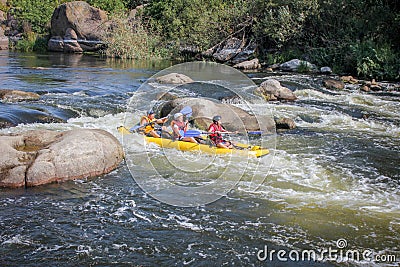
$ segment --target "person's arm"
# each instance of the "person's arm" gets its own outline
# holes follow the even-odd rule
[[[146,124],[147,122],[147,121],[144,117],[140,122],[141,127],[142,126]]]
[[[175,123],[173,120],[171,123],[171,127],[176,136],[181,137],[179,130],[179,128]]]
[[[168,117],[164,117],[164,118],[157,119],[156,122],[158,124],[160,124],[165,123],[168,119]]]
[[[189,122],[187,119],[185,122],[184,132],[186,132],[188,129]]]

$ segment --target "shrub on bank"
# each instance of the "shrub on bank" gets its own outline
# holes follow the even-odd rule
[[[147,59],[166,58],[170,57],[169,50],[160,48],[158,42],[159,38],[158,36],[149,34],[142,24],[140,20],[131,19],[126,15],[122,13],[116,13],[110,17],[111,25],[104,29],[104,40],[106,44],[106,49],[101,53],[109,57],[114,57],[126,59]]]

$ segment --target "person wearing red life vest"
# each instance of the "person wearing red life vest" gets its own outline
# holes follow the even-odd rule
[[[187,131],[188,125],[188,121],[184,122],[182,113],[177,113],[174,115],[174,119],[171,123],[171,127],[173,131],[173,136],[175,140],[190,142],[195,143],[199,143],[192,137],[184,137],[184,133]]]
[[[218,147],[221,148],[225,148],[229,149],[233,148],[233,143],[229,141],[224,140],[221,134],[221,133],[226,132],[228,132],[223,127],[220,121],[222,117],[218,115],[213,117],[213,123],[209,126],[208,130],[211,141]]]

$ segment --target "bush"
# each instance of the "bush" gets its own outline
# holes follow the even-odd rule
[[[0,11],[2,11],[6,13],[8,12],[9,8],[10,7],[6,5],[8,4],[4,4],[3,2],[0,2]]]
[[[181,45],[189,45],[194,46],[201,50],[208,49],[245,26],[246,21],[245,17],[247,10],[246,6],[248,1],[242,0],[232,0],[228,1],[218,0],[211,1],[203,0],[193,0],[189,1],[181,0],[153,0],[145,9],[145,19],[149,20],[152,32],[163,37],[165,43],[173,43],[177,48]]]
[[[399,58],[400,54],[392,49],[389,45],[385,44],[380,46],[376,45],[370,41],[366,41],[368,42],[358,43],[350,46],[350,50],[356,62],[355,70],[357,70],[357,74],[362,77],[379,79],[381,80],[386,78],[391,79],[399,79],[400,62]]]
[[[124,10],[125,9],[125,5],[124,1],[120,0],[87,0],[86,2],[92,6],[99,8],[110,13],[120,12]]]
[[[142,25],[140,21],[129,21],[126,15],[119,13],[111,17],[112,24],[111,27],[106,29],[104,35],[107,48],[101,52],[109,57],[137,59],[162,58],[169,57],[167,49],[160,49],[158,46],[158,37],[148,33]]]
[[[47,50],[47,46],[48,38],[37,34],[33,32],[27,32],[29,33],[24,33],[23,38],[15,43],[15,45],[11,47],[11,49],[20,51],[25,52],[33,52],[31,51],[40,52],[46,52]]]
[[[32,52],[35,44],[36,39],[36,35],[34,32],[24,33],[24,38],[18,41],[15,46],[14,49],[19,51],[26,52]]]
[[[275,48],[282,49],[292,40],[302,36],[304,26],[308,18],[316,13],[318,5],[317,0],[302,0],[292,1],[278,0],[272,1],[258,0],[254,0],[249,12],[254,18],[254,23],[252,30],[257,41],[264,49]]]

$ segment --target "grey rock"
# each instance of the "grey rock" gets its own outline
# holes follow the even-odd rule
[[[327,67],[322,67],[320,68],[320,72],[323,74],[332,74],[332,69],[331,68],[326,66]]]
[[[77,40],[78,38],[77,34],[76,34],[75,30],[72,29],[72,28],[68,28],[67,27],[66,32],[64,36],[64,39],[69,40]]]
[[[293,119],[287,118],[280,118],[275,120],[277,130],[282,129],[292,129],[296,128],[296,125]]]
[[[99,9],[91,6],[84,1],[74,1],[65,3],[57,7],[54,12],[51,19],[51,36],[65,36],[67,29],[73,29],[76,33],[78,39],[91,40],[100,40],[101,38],[100,30],[102,26],[107,20],[107,16],[105,11]]]
[[[219,103],[219,102],[201,98],[180,98],[166,103],[161,109],[161,114],[173,114],[179,111],[185,106],[191,106],[193,113],[192,117],[196,126],[201,129],[207,130],[207,128],[212,121],[213,116],[218,115],[222,116],[222,122],[226,129],[232,131],[238,131],[242,132],[246,130],[249,131],[257,131],[261,130],[265,133],[273,133],[275,130],[275,123],[272,117],[265,115],[264,116],[258,115],[257,116],[250,114],[244,110],[232,105]]]
[[[64,43],[63,39],[59,36],[55,36],[55,37],[50,38],[48,42],[48,49],[49,51],[58,52],[63,52],[64,50]]]
[[[253,69],[257,69],[261,68],[261,64],[260,64],[258,59],[257,58],[252,60],[242,62],[234,65],[233,67],[239,69],[249,70]]]
[[[183,74],[175,73],[169,73],[171,74],[164,75],[156,78],[156,80],[158,83],[165,84],[185,84],[194,82],[191,78]]]
[[[43,130],[31,131],[25,133],[12,136],[0,136],[0,186],[5,187],[35,186],[54,182],[58,182],[75,179],[93,177],[109,172],[116,168],[122,160],[124,155],[121,145],[115,137],[106,131],[94,129],[78,129],[65,132],[60,132]]]
[[[28,92],[17,90],[11,90],[5,89],[1,90],[0,88],[0,99],[1,99],[5,102],[14,102],[30,100],[36,100],[40,98],[41,97],[37,94],[32,92]]]
[[[224,62],[228,61],[237,55],[241,50],[242,45],[242,41],[237,38],[230,38],[232,39],[227,40],[222,47],[223,48],[218,49],[213,55],[214,58],[219,61]]]
[[[309,62],[302,60],[297,59],[293,59],[284,63],[280,64],[280,69],[284,71],[289,71],[294,72],[298,71],[300,67],[304,66],[311,71],[316,69],[316,66],[313,64]]]
[[[255,90],[255,94],[263,96],[267,101],[273,101],[280,100],[293,101],[297,99],[296,95],[289,89],[281,85],[280,82],[274,79],[269,79],[260,84],[261,85]]]
[[[83,1],[74,1],[65,3],[56,8],[51,19],[51,38],[48,44],[48,49],[51,51],[71,53],[80,53],[83,51],[97,51],[105,45],[102,40],[104,29],[108,19],[105,11],[93,7]],[[62,36],[62,42],[60,39]]]
[[[83,51],[83,50],[77,40],[68,39],[70,40],[68,40],[64,39],[64,52],[67,53],[82,53]]]
[[[343,81],[334,79],[324,79],[322,83],[323,83],[323,86],[329,89],[333,89],[340,90],[344,89],[345,85],[345,83]]]

